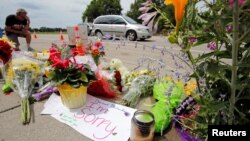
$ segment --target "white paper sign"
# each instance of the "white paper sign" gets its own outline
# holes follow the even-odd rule
[[[99,99],[92,96],[88,95],[86,104],[82,107],[77,109],[71,110],[65,108],[62,104],[59,96],[53,94],[45,104],[45,107],[41,114],[49,114],[56,119],[70,126],[77,131],[87,137],[94,140],[101,141],[127,141],[130,135],[131,121],[133,115],[136,110],[131,108],[120,105]]]

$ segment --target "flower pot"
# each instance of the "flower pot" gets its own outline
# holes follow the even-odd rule
[[[80,86],[79,88],[75,88],[70,85],[66,83],[65,83],[62,85],[57,86],[58,90],[60,94],[63,105],[67,107],[68,108],[78,108],[82,107],[85,103],[86,101],[87,91],[87,87],[85,86]]]

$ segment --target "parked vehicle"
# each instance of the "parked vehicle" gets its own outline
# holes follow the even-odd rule
[[[100,38],[101,38],[105,35],[109,35],[118,37],[122,36],[127,38],[131,41],[134,41],[138,39],[144,40],[149,38],[152,36],[150,32],[149,33],[149,28],[143,25],[137,23],[137,22],[130,18],[124,15],[103,15],[105,16],[100,16],[95,19],[93,23],[93,25],[92,34],[97,36]]]

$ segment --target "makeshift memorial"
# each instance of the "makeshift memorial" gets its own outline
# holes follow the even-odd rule
[[[84,105],[86,101],[87,87],[91,81],[95,79],[95,75],[93,71],[91,70],[89,65],[77,62],[75,58],[78,53],[79,52],[75,49],[77,48],[72,48],[65,46],[59,47],[55,46],[50,48],[49,53],[50,51],[50,55],[48,60],[51,69],[49,70],[48,79],[49,80],[57,87],[61,97],[64,105],[69,108],[78,108]]]

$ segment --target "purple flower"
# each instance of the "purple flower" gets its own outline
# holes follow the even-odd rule
[[[233,26],[231,25],[227,25],[226,28],[227,33],[228,32],[232,32]]]
[[[214,42],[209,42],[207,46],[207,48],[211,49],[209,50],[213,50],[217,49],[217,47],[216,42],[212,41]]]
[[[152,19],[154,17],[157,15],[157,12],[153,12],[149,13],[145,13],[138,17],[138,19],[144,20],[143,21],[143,25],[147,25]]]
[[[139,10],[140,11],[143,13],[146,13],[152,8],[148,7],[140,7]]]
[[[147,12],[152,9],[151,4],[152,4],[152,0],[148,0],[140,5],[142,5],[143,6],[139,8],[139,11],[143,12],[141,13],[143,14],[139,16],[138,19],[140,19],[144,22],[141,24],[148,26],[150,31],[155,33],[157,31],[158,25],[159,20],[156,21],[158,22],[154,22],[156,17],[158,13],[156,11],[148,13]]]
[[[141,5],[146,6],[150,6],[152,4],[152,0],[147,0],[146,2],[142,3],[141,4]]]
[[[193,43],[197,41],[197,38],[195,37],[189,37],[188,40],[189,43]]]

